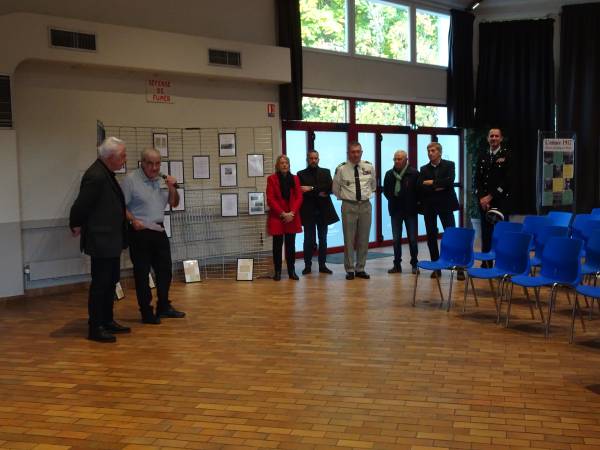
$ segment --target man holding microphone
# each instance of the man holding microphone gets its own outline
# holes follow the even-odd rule
[[[167,203],[172,207],[177,207],[179,200],[175,177],[160,174],[161,155],[157,149],[150,148],[143,151],[141,157],[141,166],[126,177],[121,184],[127,209],[126,214],[130,225],[129,238],[130,255],[133,265],[137,299],[143,323],[152,324],[160,324],[160,318],[184,318],[186,313],[175,310],[169,300],[169,290],[172,278],[172,264],[169,240],[163,226],[165,208]],[[149,274],[152,267],[156,277],[157,298],[156,313],[151,306],[152,295],[149,284]]]

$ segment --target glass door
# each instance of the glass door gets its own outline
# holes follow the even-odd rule
[[[379,172],[382,187],[385,173],[393,167],[393,159],[394,153],[398,150],[403,150],[409,153],[409,134],[387,133],[381,133],[381,152]],[[383,241],[388,241],[393,239],[391,221],[388,210],[388,202],[382,191],[381,198],[381,232]],[[405,227],[403,227],[403,237],[407,237]],[[409,158],[409,165],[411,163]]]

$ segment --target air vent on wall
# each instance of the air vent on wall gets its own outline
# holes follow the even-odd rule
[[[83,33],[58,29],[50,29],[50,36],[51,46],[92,51],[96,51],[96,36],[92,34]]]
[[[5,128],[12,128],[12,113],[11,102],[10,79],[8,76],[0,76],[0,127]]]
[[[236,67],[241,67],[241,52],[236,52],[221,50],[209,49],[209,63],[212,64],[224,65]]]

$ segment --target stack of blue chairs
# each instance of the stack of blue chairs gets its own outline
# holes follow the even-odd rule
[[[514,233],[517,232],[521,232],[523,228],[523,224],[515,222],[502,221],[495,224],[492,236],[491,250],[488,252],[475,252],[474,257],[475,260],[484,261],[492,261],[496,259],[496,249],[499,242],[503,242],[502,237],[504,233],[510,232]]]

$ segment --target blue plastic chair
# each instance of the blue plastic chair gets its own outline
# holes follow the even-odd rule
[[[540,276],[532,276],[520,275],[516,276],[511,279],[512,284],[524,287],[525,289],[533,288],[536,296],[536,300],[539,304],[539,290],[545,286],[551,286],[551,291],[548,306],[548,312],[545,329],[546,338],[549,335],[551,316],[554,306],[558,289],[560,287],[574,288],[581,282],[581,265],[580,254],[583,243],[581,240],[562,237],[552,237],[547,242],[542,255],[541,271]],[[511,294],[508,298],[507,325],[508,327],[512,296],[512,285],[511,288]]]
[[[600,221],[600,216],[589,214],[579,214],[575,216],[575,217],[571,226],[571,236],[574,238],[584,240],[585,238],[585,234],[589,229],[597,226]]]
[[[600,287],[593,286],[587,285],[578,285],[576,288],[576,293],[575,300],[573,304],[572,316],[571,321],[571,329],[570,338],[569,342],[572,343],[574,339],[575,323],[575,319],[576,311],[579,311],[582,327],[585,333],[585,325],[579,304],[578,299],[579,294],[583,295],[587,303],[587,298],[590,298],[592,302],[591,307],[593,310],[593,304],[594,300],[598,300],[600,305]]]
[[[585,244],[586,252],[585,262],[583,263],[581,271],[583,276],[592,275],[598,275],[600,272],[600,228],[599,230],[589,238]]]
[[[569,233],[568,227],[564,226],[556,226],[552,225],[543,227],[537,236],[535,243],[535,255],[531,259],[531,266],[534,267],[540,266],[542,261],[542,256],[544,247],[549,239],[552,237],[568,237]]]
[[[431,271],[438,270],[450,270],[450,284],[447,309],[449,312],[451,304],[452,292],[454,273],[458,270],[472,267],[474,259],[473,245],[474,241],[475,231],[472,229],[453,227],[445,228],[440,247],[440,258],[436,261],[421,261],[417,263],[418,268]],[[416,294],[418,281],[420,272],[418,271],[415,277],[415,281],[413,293],[413,307],[416,303]],[[442,307],[444,300],[440,282],[440,277],[436,277],[439,292],[441,300],[440,307]]]
[[[515,222],[502,221],[495,224],[492,236],[491,250],[488,252],[474,252],[474,260],[487,261],[491,261],[496,259],[495,252],[498,242],[501,242],[503,234],[509,232],[515,233],[516,232],[522,232],[523,224]]]
[[[592,208],[591,214],[595,216],[600,216],[600,208],[594,208],[593,210]]]
[[[569,227],[573,216],[572,212],[560,211],[549,211],[547,215],[552,223],[552,225],[564,227]]]
[[[551,220],[546,216],[533,216],[531,215],[524,218],[522,231],[531,234],[533,237],[532,241],[530,245],[530,250],[534,250],[535,246],[535,240],[537,235],[543,227],[547,226],[552,225]]]
[[[478,304],[476,290],[472,279],[485,279],[489,280],[493,295],[497,313],[497,322],[500,322],[500,314],[505,285],[507,280],[513,276],[528,273],[530,260],[529,257],[529,247],[531,239],[531,235],[527,233],[517,232],[507,232],[502,235],[502,244],[497,247],[495,268],[469,268],[466,273],[463,313],[466,309],[466,304],[469,286],[468,283],[470,281],[476,304]],[[500,303],[498,303],[492,281],[495,279],[499,280],[500,286]]]

